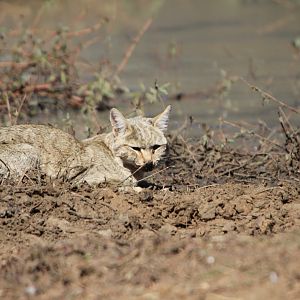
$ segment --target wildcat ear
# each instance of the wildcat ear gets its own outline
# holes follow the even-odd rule
[[[121,112],[115,108],[112,108],[110,112],[110,121],[113,129],[113,133],[116,135],[120,134],[124,134],[127,128],[127,122],[125,118]]]
[[[162,113],[152,119],[153,123],[154,126],[158,128],[162,131],[164,131],[166,130],[168,125],[169,115],[171,110],[171,106],[169,105]]]

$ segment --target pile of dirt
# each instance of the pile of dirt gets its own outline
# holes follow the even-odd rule
[[[275,295],[279,300],[287,289],[295,296],[300,290],[300,275],[298,266],[300,241],[298,237],[300,230],[300,188],[298,184],[288,183],[272,187],[258,185],[237,183],[217,184],[185,191],[149,190],[139,194],[121,192],[109,187],[90,188],[85,186],[76,188],[64,184],[47,182],[43,184],[1,187],[0,230],[0,248],[1,258],[0,293],[4,299],[37,296],[41,299],[83,298],[94,299],[101,297],[129,299],[164,299],[184,296],[190,299],[218,299],[219,295],[234,295],[246,297],[253,287],[258,285],[257,296]],[[295,232],[273,238],[260,237],[285,232]]]
[[[103,236],[102,232],[85,232],[72,239],[59,241],[55,243],[37,243],[26,250],[2,259],[2,267],[0,288],[3,299],[29,299],[33,298],[44,299],[181,299],[255,299],[297,299],[300,292],[300,274],[298,262],[300,258],[299,245],[299,231],[293,234],[279,235],[273,238],[265,238],[253,239],[245,235],[231,236],[217,236],[207,239],[196,239],[191,237],[180,239],[166,233],[158,235],[144,228],[133,240],[117,241],[108,236]]]
[[[297,299],[300,292],[299,254],[300,244],[300,199],[299,170],[293,157],[291,162],[277,150],[260,155],[218,145],[186,144],[174,139],[169,151],[168,159],[157,174],[149,178],[150,186],[140,193],[120,191],[117,187],[107,186],[89,187],[85,185],[78,187],[71,184],[42,178],[35,179],[26,177],[19,184],[1,183],[0,190],[0,297],[7,299],[97,299],[101,298],[118,299],[222,299]]]

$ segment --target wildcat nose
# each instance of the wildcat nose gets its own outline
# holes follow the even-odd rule
[[[141,151],[143,159],[144,159],[145,163],[150,163],[152,160],[152,155],[151,151],[142,149]]]
[[[144,170],[147,171],[152,171],[154,167],[154,166],[153,162],[149,162],[144,165]]]

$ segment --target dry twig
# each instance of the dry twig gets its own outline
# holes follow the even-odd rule
[[[152,23],[152,18],[151,18],[147,20],[141,29],[138,33],[136,37],[132,40],[132,42],[126,51],[123,58],[121,62],[118,66],[114,74],[114,77],[119,75],[123,70],[127,64],[129,59],[131,56],[134,50],[142,37],[148,29]]]
[[[240,78],[242,81],[243,82],[253,90],[257,92],[262,96],[263,100],[266,99],[268,99],[274,102],[280,106],[288,109],[291,111],[296,112],[294,113],[300,114],[300,109],[296,108],[293,107],[280,100],[279,100],[270,94],[264,91],[256,86],[252,85],[246,80],[244,78],[240,77]]]
[[[281,149],[285,150],[283,146],[276,142],[264,137],[257,133],[244,127],[239,124],[232,122],[224,120],[222,120],[222,122],[228,125],[238,128],[242,130],[249,132],[247,133],[257,137],[258,138],[263,141],[271,144]]]

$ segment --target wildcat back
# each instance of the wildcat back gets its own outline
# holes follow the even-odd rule
[[[97,135],[91,138],[80,141],[71,135],[59,129],[42,125],[18,125],[0,128],[0,177],[5,178],[20,179],[28,171],[34,169],[53,178],[61,178],[78,183],[85,182],[91,185],[107,182],[133,186],[143,176],[143,172],[153,169],[162,157],[166,148],[167,141],[164,135],[167,126],[170,109],[169,105],[162,113],[153,118],[138,117],[126,119],[121,112],[114,108],[110,113],[110,119],[113,130],[107,134]]]

